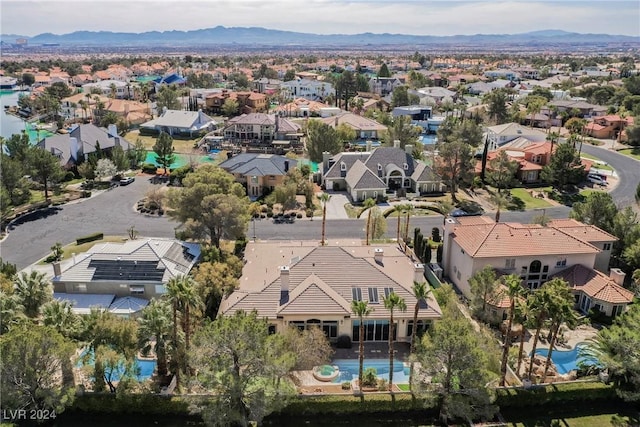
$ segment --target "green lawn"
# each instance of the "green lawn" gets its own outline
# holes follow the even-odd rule
[[[619,153],[635,158],[636,160],[640,160],[640,148],[635,148],[631,149],[626,149],[618,151]]]
[[[400,390],[405,391],[410,391],[410,387],[409,384],[396,384],[396,385]]]
[[[176,153],[185,154],[189,154],[194,152],[194,144],[199,141],[200,141],[201,137],[190,139],[173,139],[173,146]],[[144,145],[147,150],[152,150],[158,138],[154,136],[140,135],[138,130],[134,130],[126,134],[124,138],[133,144],[138,138],[142,141]]]
[[[570,427],[603,427],[620,425],[612,423],[613,417],[628,422],[628,425],[638,425],[638,413],[633,413],[630,407],[627,408],[620,404],[593,403],[591,406],[587,406],[578,404],[574,406],[564,406],[556,409],[551,408],[540,413],[536,413],[532,411],[513,409],[507,409],[501,412],[508,426],[521,427],[553,427],[557,426]]]
[[[524,210],[544,208],[552,206],[549,202],[541,198],[533,197],[526,189],[522,188],[516,188],[511,190],[511,194],[513,198],[517,198],[524,203]],[[535,193],[542,192],[543,188],[534,190]]]
[[[597,168],[597,169],[613,171],[614,169],[610,166],[607,164],[594,163],[593,167]],[[582,153],[580,155],[581,158],[590,159],[588,160],[602,161],[599,158],[588,154]]]

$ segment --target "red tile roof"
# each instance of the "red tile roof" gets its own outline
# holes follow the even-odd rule
[[[552,277],[559,277],[567,281],[574,290],[582,291],[590,297],[605,302],[614,304],[627,303],[631,303],[634,296],[632,292],[616,284],[611,278],[600,272],[583,266],[578,264],[566,269]]]

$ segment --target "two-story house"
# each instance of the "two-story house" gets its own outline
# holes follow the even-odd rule
[[[545,132],[515,123],[508,123],[504,124],[487,127],[488,151],[494,151],[505,144],[518,138],[525,138],[532,142],[542,142],[546,141],[547,135]]]
[[[301,129],[299,125],[287,119],[274,114],[256,113],[251,114],[244,114],[228,120],[224,129],[224,138],[236,144],[265,144],[271,146],[275,142],[281,141],[283,145],[294,145],[296,146],[300,144]]]
[[[223,169],[233,175],[236,181],[244,185],[247,190],[247,195],[253,199],[271,192],[278,186],[283,185],[285,176],[289,170],[297,166],[297,161],[280,155],[270,154],[242,153],[226,160],[218,165]]]
[[[268,109],[267,96],[262,93],[246,91],[239,91],[237,92],[224,89],[221,92],[209,94],[205,96],[205,103],[207,110],[213,114],[224,114],[223,109],[224,105],[227,100],[235,100],[238,104],[238,110],[239,114],[249,114],[266,112]]]
[[[329,95],[334,93],[334,89],[332,84],[327,82],[308,79],[297,79],[284,82],[280,85],[280,92],[286,99],[303,98],[315,101],[322,101]]]
[[[399,79],[395,77],[372,77],[369,81],[369,91],[373,93],[383,97],[388,95],[392,93],[395,88],[404,85],[404,82]]]

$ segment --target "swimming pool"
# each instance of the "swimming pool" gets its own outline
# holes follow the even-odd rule
[[[437,143],[437,135],[433,134],[424,134],[420,136],[420,142],[425,145],[432,145]]]
[[[580,349],[586,347],[587,343],[579,343],[572,349],[567,351],[553,350],[551,358],[559,374],[566,374],[573,370],[578,370],[580,362],[588,365],[596,365],[598,364],[597,360],[579,355]],[[548,352],[548,348],[538,348],[535,353],[546,358]]]
[[[144,381],[150,378],[155,370],[157,363],[155,359],[142,359],[136,358],[134,366],[135,378],[139,381]],[[111,371],[105,367],[105,376],[111,376],[111,381],[119,381],[124,372],[124,365],[120,365]],[[84,358],[87,353],[86,349],[79,359],[77,365],[78,367],[87,366],[94,366],[95,362],[93,355],[92,355],[82,363]]]
[[[330,364],[339,368],[340,373],[334,382],[338,382],[350,381],[358,378],[359,363],[358,359],[336,359]],[[389,376],[389,359],[366,359],[365,357],[363,372],[368,368],[376,368],[378,378],[388,380]],[[405,367],[402,360],[394,359],[393,376],[394,383],[409,383],[409,367]]]

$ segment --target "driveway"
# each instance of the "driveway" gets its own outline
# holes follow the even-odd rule
[[[349,218],[344,207],[347,203],[351,203],[348,197],[345,193],[330,191],[326,191],[331,197],[327,203],[326,216],[327,219],[347,219]]]

